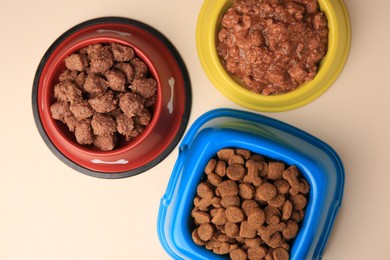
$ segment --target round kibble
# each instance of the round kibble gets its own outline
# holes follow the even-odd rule
[[[198,229],[198,234],[200,239],[204,241],[208,241],[213,237],[214,233],[214,228],[211,224],[207,223],[200,225]]]
[[[256,190],[256,198],[260,200],[267,201],[268,201],[276,197],[277,193],[276,187],[272,184],[268,182],[265,182],[259,186]]]
[[[244,177],[245,173],[245,168],[242,164],[234,163],[227,167],[226,173],[229,178],[234,181],[238,181],[242,179]]]
[[[247,255],[246,251],[240,248],[236,249],[230,252],[230,256],[231,260],[245,260],[247,259]]]
[[[225,212],[225,215],[228,221],[235,223],[236,223],[240,222],[244,220],[244,214],[243,210],[235,206],[230,206],[232,207],[228,207]]]
[[[283,247],[280,247],[276,248],[273,252],[273,254],[274,260],[288,260],[289,258],[289,254],[286,249],[282,248]]]
[[[249,214],[247,219],[249,224],[254,228],[256,228],[256,229],[260,227],[264,224],[265,220],[265,215],[264,211],[259,208],[255,208],[257,209],[252,210]]]
[[[267,250],[263,247],[252,247],[248,249],[248,259],[253,260],[263,260],[267,253]]]

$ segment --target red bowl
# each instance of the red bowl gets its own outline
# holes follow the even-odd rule
[[[181,138],[187,125],[191,107],[191,87],[188,73],[184,63],[179,54],[167,38],[151,27],[141,22],[125,18],[115,17],[105,17],[86,21],[68,30],[53,43],[43,57],[38,67],[33,84],[32,100],[34,119],[41,136],[46,144],[55,155],[69,166],[85,174],[102,178],[120,178],[132,176],[148,170],[164,159],[174,148]],[[58,76],[65,68],[64,58],[87,45],[98,43],[109,43],[114,42],[133,47],[136,53],[148,66],[152,76],[158,81],[157,100],[153,108],[153,117],[150,124],[140,135],[129,141],[120,138],[115,149],[111,151],[101,151],[91,146],[78,145],[74,136],[62,122],[52,119],[50,107],[55,101],[53,88],[58,82]]]

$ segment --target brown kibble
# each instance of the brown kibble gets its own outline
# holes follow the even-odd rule
[[[255,247],[260,247],[262,242],[260,237],[256,237],[254,238],[246,238],[245,240],[245,244],[248,248]]]
[[[236,249],[230,252],[230,256],[231,260],[246,260],[247,258],[247,254],[244,249],[239,248],[237,249]]]
[[[228,221],[235,223],[236,223],[240,222],[244,220],[244,213],[242,209],[238,207],[234,206],[230,206],[232,207],[228,207],[225,212],[225,215]]]
[[[215,208],[221,208],[222,206],[221,202],[220,204],[221,198],[219,197],[214,197],[210,200],[212,201],[212,206]]]
[[[252,238],[256,237],[257,233],[257,230],[251,226],[248,222],[249,221],[244,220],[243,222],[242,220],[240,227],[240,231],[239,235],[244,238]]]
[[[250,159],[252,155],[250,151],[245,149],[243,149],[237,148],[239,149],[235,149],[235,153],[238,155],[241,155],[245,160],[249,160]]]
[[[192,238],[195,243],[200,246],[204,246],[205,245],[205,241],[204,241],[199,237],[198,232],[198,228],[197,228],[193,230],[192,234]]]
[[[299,212],[300,211],[294,210],[293,210],[291,214],[290,220],[294,221],[298,223],[301,222],[302,218],[301,220],[301,216]]]
[[[224,148],[226,149],[222,149],[216,153],[218,154],[217,155],[219,159],[224,161],[227,162],[229,161],[230,157],[232,157],[235,153],[234,154],[234,149]]]
[[[287,223],[286,229],[282,231],[283,236],[286,240],[290,240],[296,237],[296,236],[298,232],[298,227],[299,229],[297,222],[289,220]]]
[[[282,237],[283,236],[279,233],[286,229],[286,224],[282,222],[281,222],[277,224],[269,224],[268,226],[259,228],[259,233],[261,237],[262,240],[268,245],[273,248],[279,247],[283,242]]]
[[[206,242],[205,247],[209,250],[213,250],[215,248],[219,248],[221,246],[221,242],[214,238],[212,239],[211,240]]]
[[[235,164],[235,163],[228,166],[226,172],[227,176],[232,180],[237,181],[241,180],[244,177],[245,173],[245,169],[243,165],[241,164]]]
[[[239,225],[236,223],[230,222],[228,221],[225,225],[225,231],[226,235],[232,238],[236,238],[239,234]]]
[[[199,197],[195,197],[194,199],[194,203],[195,207],[196,207],[201,211],[206,211],[210,210],[208,208],[212,203],[212,199],[202,199]]]
[[[241,206],[244,212],[247,216],[249,216],[251,212],[255,209],[258,209],[259,208],[259,204],[254,200],[247,200],[243,201],[243,202]]]
[[[274,184],[278,192],[278,193],[283,194],[287,194],[289,192],[290,186],[288,182],[286,180],[282,179],[280,180],[278,180],[274,182]]]
[[[271,248],[275,248],[280,247],[283,243],[284,241],[282,236],[280,232],[275,232],[270,238],[268,241],[265,241],[267,245],[271,247]]]
[[[253,260],[263,260],[267,253],[267,250],[263,247],[252,247],[248,249],[248,259]]]
[[[259,228],[264,224],[265,220],[265,215],[264,211],[259,208],[255,208],[257,209],[253,209],[249,214],[247,220],[251,227],[255,228],[255,229]]]
[[[227,208],[231,206],[238,206],[236,207],[240,206],[240,198],[236,195],[232,195],[234,196],[228,196],[221,199],[220,203],[221,203],[223,207]]]
[[[207,198],[211,199],[213,196],[214,195],[213,192],[207,183],[203,182],[201,182],[197,187],[197,193],[200,198]]]
[[[295,196],[296,195],[301,191],[305,191],[306,189],[306,185],[304,184],[299,183],[298,177],[299,173],[299,172],[296,166],[290,166],[290,167],[286,169],[283,173],[283,178],[289,183],[290,187],[291,187],[289,191],[291,195]]]
[[[216,254],[225,255],[223,254],[228,254],[230,252],[230,248],[231,248],[230,244],[226,243],[227,242],[222,242],[219,247],[213,249],[213,252]]]
[[[204,241],[208,241],[213,237],[214,233],[214,228],[211,224],[207,223],[203,223],[205,224],[201,224],[198,228],[198,234],[200,239]]]
[[[235,154],[229,158],[228,163],[229,165],[234,164],[239,164],[244,165],[245,163],[243,157],[240,155]]]
[[[279,210],[279,209],[276,208],[271,206],[267,206],[264,210],[266,222],[268,224],[276,224],[280,222],[280,218],[281,214]]]
[[[272,180],[277,180],[282,179],[283,175],[283,174],[285,167],[284,163],[280,162],[269,162],[268,169],[268,173],[267,177]]]
[[[195,223],[199,224],[210,223],[211,219],[210,215],[204,212],[199,211],[196,211],[192,212],[192,217],[194,217],[195,221]]]
[[[205,168],[205,173],[208,174],[213,173],[217,163],[216,159],[210,159]]]
[[[285,200],[285,196],[282,194],[278,194],[276,197],[269,201],[268,202],[269,205],[275,207],[280,207],[284,204]]]
[[[295,196],[290,196],[290,199],[292,203],[294,209],[297,210],[302,210],[306,207],[307,201],[307,199],[301,194],[299,194]]]
[[[292,203],[288,200],[286,200],[283,205],[282,210],[282,215],[281,219],[284,221],[287,221],[291,216],[293,208]]]
[[[263,182],[256,190],[256,199],[265,201],[269,201],[273,199],[277,195],[277,191],[275,186],[272,184],[268,182]]]
[[[257,187],[261,185],[262,184],[262,180],[259,176],[259,171],[258,162],[257,162],[253,160],[246,162],[247,171],[247,175],[243,177],[243,182],[248,183],[250,183]]]
[[[300,191],[301,193],[305,195],[309,193],[310,187],[310,186],[306,179],[302,178],[299,178],[300,186],[302,187]]]
[[[214,173],[209,173],[207,176],[207,178],[210,183],[211,184],[216,187],[222,182],[222,178],[216,174]]]
[[[211,222],[215,224],[216,225],[225,225],[227,222],[228,221],[225,214],[225,209],[223,208],[219,208],[217,209],[213,209],[210,211],[212,218]]]
[[[239,195],[244,199],[249,199],[247,200],[253,199],[254,196],[256,191],[253,185],[245,183],[242,183],[238,185],[239,191]]]
[[[288,260],[289,258],[289,254],[286,249],[282,248],[283,247],[280,247],[276,248],[273,252],[273,254],[274,260]]]
[[[222,198],[230,196],[233,196],[238,194],[238,187],[235,181],[231,180],[227,180],[220,183],[217,188],[219,193],[220,194]]]
[[[226,174],[226,162],[224,161],[218,161],[216,166],[215,173],[221,177],[224,177]]]

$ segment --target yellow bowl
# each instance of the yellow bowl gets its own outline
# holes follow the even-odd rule
[[[328,50],[326,55],[320,63],[318,72],[314,79],[305,83],[294,90],[284,94],[267,96],[255,93],[248,90],[243,87],[236,81],[231,76],[224,68],[219,59],[216,48],[216,40],[222,16],[235,0],[204,0],[198,19],[196,31],[196,40],[198,55],[204,70],[215,87],[223,94],[234,102],[240,105],[254,110],[268,112],[274,112],[290,110],[304,105],[314,100],[326,91],[336,79],[342,70],[347,58],[349,52],[351,36],[351,31],[348,13],[342,0],[318,0],[321,11],[326,15],[328,22],[329,35],[328,36]]]

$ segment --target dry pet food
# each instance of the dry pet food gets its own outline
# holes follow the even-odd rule
[[[282,162],[274,161],[244,149],[237,149],[227,148],[219,151],[216,156],[209,161],[205,168],[205,173],[202,180],[198,186],[191,215],[194,225],[192,236],[194,242],[199,246],[203,246],[217,254],[228,255],[234,260],[243,260],[247,259],[256,260],[264,259],[269,260],[288,260],[292,240],[296,237],[300,223],[303,219],[307,202],[307,198],[310,188],[309,184],[301,175],[296,166],[287,166]]]
[[[157,98],[157,81],[150,76],[148,67],[142,60],[137,57],[132,47],[114,43],[108,44],[96,44],[90,45],[65,58],[66,69],[59,75],[59,83],[54,86],[54,96],[56,100],[50,107],[52,118],[60,121],[67,125],[68,129],[75,134],[76,141],[83,145],[93,145],[99,149],[105,151],[113,150],[118,140],[118,135],[122,135],[128,141],[140,134],[150,122],[152,118],[152,108]]]
[[[324,14],[319,9],[317,0],[236,0],[223,16],[217,42],[218,55],[227,71],[241,80],[247,89],[263,95],[280,94],[293,90],[304,83],[313,79],[317,72],[319,63],[325,55],[327,51],[328,35],[327,20]]]

